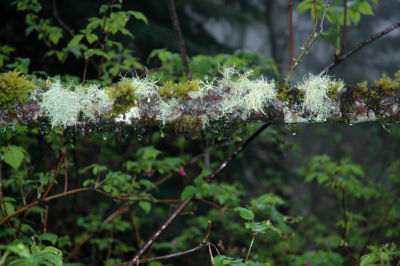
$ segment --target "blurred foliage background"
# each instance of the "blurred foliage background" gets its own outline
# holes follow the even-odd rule
[[[260,125],[221,125],[216,131],[204,132],[198,136],[187,136],[168,127],[103,127],[83,132],[73,129],[62,129],[11,127],[0,129],[0,172],[3,195],[0,219],[43,197],[55,173],[59,175],[50,195],[62,194],[67,190],[88,189],[83,192],[39,202],[33,207],[2,224],[0,228],[0,265],[109,265],[129,260],[175,207],[178,200],[193,196],[197,197],[161,236],[144,257],[153,257],[189,249],[200,243],[207,230],[207,220],[213,221],[209,241],[216,246],[212,250],[216,265],[393,265],[400,261],[398,243],[400,228],[399,186],[400,178],[399,141],[400,129],[398,125],[365,124],[359,125],[274,125],[266,129],[213,183],[207,184],[201,179],[232,153],[236,145]],[[86,80],[106,85],[118,80],[120,75],[154,75],[160,78],[159,82],[185,80],[184,70],[170,18],[166,1],[106,1],[39,1],[31,0],[11,1],[1,0],[0,5],[0,67],[2,72],[17,69],[35,79],[57,76],[65,82],[81,82],[86,61],[88,65]],[[289,70],[289,22],[288,1],[200,0],[185,1],[175,0],[176,7],[194,78],[206,76],[212,79],[222,65],[234,65],[240,68],[251,68],[270,78],[281,79]],[[391,76],[400,68],[400,35],[397,31],[364,49],[331,72],[349,83],[378,79],[384,72]],[[400,2],[396,0],[374,1],[350,1],[361,18],[348,27],[345,47],[349,48],[376,32],[396,21]],[[293,81],[300,80],[306,72],[318,72],[333,59],[335,49],[329,40],[333,35],[317,42],[297,70]],[[308,12],[294,12],[296,55],[314,23]],[[210,263],[210,252],[205,248],[195,253],[152,265],[206,265]],[[332,1],[332,8],[336,8],[343,13],[342,1]],[[103,32],[104,17],[108,17],[107,31]],[[294,1],[304,6],[310,1]],[[335,27],[333,23],[327,22],[326,27]],[[374,16],[364,6],[370,6]]]

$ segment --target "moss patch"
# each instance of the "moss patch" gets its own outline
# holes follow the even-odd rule
[[[183,98],[189,93],[187,92],[195,91],[199,91],[200,89],[200,82],[197,80],[192,80],[182,83],[173,83],[172,81],[168,81],[163,84],[159,89],[158,92],[161,97],[168,98]]]
[[[29,99],[28,94],[29,90],[35,89],[35,85],[17,70],[9,71],[10,72],[0,74],[0,109],[6,109],[11,112],[10,108],[14,103],[18,102],[22,104],[27,103]]]
[[[136,101],[139,100],[135,94],[139,87],[134,85],[131,79],[124,79],[119,82],[108,87],[106,87],[106,92],[110,98],[115,99],[112,108],[113,113],[118,114],[125,113],[131,108],[136,105]]]

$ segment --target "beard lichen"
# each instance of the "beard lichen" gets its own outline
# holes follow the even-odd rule
[[[59,126],[63,126],[65,128],[69,126],[75,126],[79,120],[80,114],[84,118],[92,120],[109,111],[110,111],[113,102],[108,96],[104,90],[100,90],[97,85],[91,85],[84,87],[71,85],[67,87],[61,84],[60,80],[54,80],[50,85],[48,90],[40,93],[41,99],[40,106],[47,114],[50,118],[50,121],[52,128]]]
[[[315,121],[326,121],[326,120],[330,113],[337,110],[336,101],[335,101],[339,92],[343,87],[343,82],[334,80],[328,76],[316,76],[311,74],[306,76],[303,82],[298,84],[297,86],[300,91],[304,92],[303,111],[306,111],[310,113],[310,116],[315,116]]]
[[[217,87],[221,92],[223,99],[221,103],[221,108],[222,114],[232,114],[244,120],[248,118],[251,112],[260,112],[265,115],[264,109],[267,104],[275,99],[276,99],[275,81],[269,81],[263,78],[259,78],[254,80],[249,79],[253,72],[252,71],[248,71],[242,74],[238,73],[233,67],[225,67],[222,72],[222,78],[217,81],[218,85]]]
[[[10,107],[17,102],[23,104],[27,103],[29,101],[28,92],[36,87],[32,81],[28,80],[26,76],[22,75],[22,73],[16,70],[12,71],[0,74],[0,109],[6,109],[9,111],[11,111]]]

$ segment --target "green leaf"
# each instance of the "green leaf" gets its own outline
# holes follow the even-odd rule
[[[40,235],[39,236],[39,240],[42,241],[44,241],[42,240],[48,241],[52,243],[52,245],[55,245],[56,241],[57,241],[58,237],[56,234],[50,233],[45,233]]]
[[[144,210],[147,215],[151,210],[151,203],[146,201],[140,201],[139,203],[139,207]]]
[[[243,219],[248,220],[253,220],[255,216],[253,212],[252,211],[245,208],[240,207],[236,207],[238,208],[235,208],[235,211],[239,212],[239,214]]]
[[[377,257],[375,254],[370,253],[370,254],[363,255],[361,258],[360,265],[361,266],[365,266],[373,264],[379,261],[378,255]]]
[[[184,189],[181,195],[181,198],[182,200],[186,199],[195,195],[197,191],[197,188],[191,185],[187,185]]]
[[[368,15],[374,15],[373,11],[369,3],[365,1],[360,3],[358,9],[360,13]]]
[[[59,249],[52,247],[45,247],[42,251],[41,249],[39,256],[43,264],[48,264],[44,262],[49,262],[54,265],[56,266],[60,266],[63,264],[62,257],[63,259],[62,253]]]
[[[84,36],[83,34],[78,34],[74,36],[69,42],[67,46],[67,48],[72,48],[78,46],[80,42]]]
[[[90,33],[85,36],[89,44],[91,44],[95,41],[97,40],[98,36],[95,34]]]
[[[141,20],[146,24],[148,24],[148,21],[146,17],[142,12],[134,11],[128,11],[128,13],[134,16],[137,20]]]
[[[21,147],[13,145],[9,145],[6,149],[5,153],[4,154],[4,161],[8,164],[15,169],[18,169],[22,162],[24,157],[24,154],[25,150]]]
[[[268,229],[266,225],[261,223],[252,223],[250,227],[253,232],[258,232],[256,233],[262,232]]]

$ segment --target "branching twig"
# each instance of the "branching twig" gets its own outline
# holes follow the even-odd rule
[[[200,243],[195,247],[191,249],[184,251],[176,253],[166,255],[162,256],[145,259],[140,260],[138,259],[134,261],[130,261],[118,264],[114,264],[113,266],[128,266],[136,264],[148,263],[152,261],[157,261],[164,260],[189,254],[197,251],[203,248],[204,247],[211,245],[210,244],[207,240],[210,234],[211,230],[211,221],[208,221],[208,227],[207,232],[203,239],[201,243]]]
[[[398,22],[394,24],[377,33],[376,33],[367,39],[357,45],[344,54],[338,57],[322,70],[319,75],[323,75],[330,71],[333,68],[352,55],[369,44],[383,36],[389,33],[400,26],[400,22]]]
[[[170,14],[175,34],[177,39],[181,57],[184,65],[187,77],[190,81],[192,78],[192,73],[190,67],[186,50],[183,38],[180,27],[179,22],[175,8],[174,0],[167,0]]]
[[[320,25],[320,31],[319,33],[315,35],[316,30],[318,25],[318,19],[317,14],[316,1],[314,0],[314,11],[315,21],[314,26],[310,34],[307,38],[305,46],[302,49],[302,51],[291,68],[285,80],[287,83],[291,80],[293,73],[297,66],[301,61],[304,56],[322,33],[323,31],[323,25],[325,18],[326,13],[328,6],[329,0],[326,0],[323,14]]]

